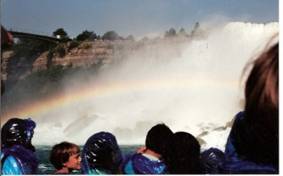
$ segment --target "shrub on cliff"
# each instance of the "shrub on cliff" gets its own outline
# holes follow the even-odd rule
[[[64,57],[66,54],[66,50],[64,45],[60,44],[55,48],[55,53],[58,54],[59,57]]]
[[[178,35],[181,36],[187,37],[188,35],[185,29],[183,28],[182,27],[179,31]]]
[[[76,40],[81,41],[89,40],[93,40],[97,39],[97,36],[94,32],[85,30],[86,31],[84,31],[76,37]]]
[[[133,35],[128,35],[126,38],[126,40],[133,41],[135,41],[135,39]]]
[[[166,30],[165,37],[175,37],[177,34],[175,29],[174,28],[170,28],[167,32]]]
[[[69,39],[70,41],[70,39],[66,31],[62,28],[59,28],[53,32],[53,36],[60,39],[65,42],[67,42]]]
[[[74,48],[78,47],[80,44],[80,42],[76,40],[72,40],[69,44],[68,49],[68,51],[72,50]]]
[[[54,47],[54,43],[51,43],[43,40],[29,39],[20,39],[13,47],[14,50],[16,55],[17,55],[21,57],[27,56],[25,57],[30,57],[34,55],[39,54],[43,52],[48,50],[49,48]]]
[[[92,48],[92,44],[88,42],[84,42],[78,47],[81,49],[88,49]]]
[[[121,38],[118,34],[119,33],[117,33],[114,31],[109,31],[105,33],[102,37],[103,40],[117,40]]]

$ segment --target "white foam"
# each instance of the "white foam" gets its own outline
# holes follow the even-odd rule
[[[107,67],[97,79],[100,84],[115,83],[126,86],[131,82],[145,83],[143,88],[137,89],[138,86],[130,86],[126,92],[117,92],[104,97],[90,97],[86,100],[39,115],[35,118],[38,125],[33,139],[34,144],[53,144],[65,140],[83,144],[89,136],[98,131],[109,131],[115,134],[120,144],[144,144],[146,132],[154,125],[159,122],[165,122],[175,131],[186,131],[198,136],[203,131],[204,127],[212,124],[216,127],[223,126],[241,109],[240,102],[243,97],[240,79],[243,69],[251,57],[255,56],[265,45],[269,38],[279,30],[278,23],[258,24],[235,22],[223,26],[209,32],[207,38],[188,42],[184,48],[176,53],[170,48],[161,48],[165,45],[160,44],[160,47],[154,48],[147,47],[140,55],[136,53],[118,65]],[[207,143],[205,147],[215,146],[223,149],[229,130],[211,133],[203,138]],[[154,82],[151,86],[150,82]]]

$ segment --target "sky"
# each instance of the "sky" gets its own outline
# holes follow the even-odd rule
[[[24,32],[28,32],[46,35],[51,35],[53,31],[59,28],[64,28],[70,37],[75,37],[84,30],[93,31],[102,36],[106,31],[114,30],[122,36],[134,35],[136,37],[148,35],[149,36],[158,33],[163,33],[173,26],[177,31],[182,27],[189,31],[191,30],[196,22],[221,21],[240,21],[260,23],[264,23],[279,20],[278,0],[1,0],[1,24],[6,28]]]

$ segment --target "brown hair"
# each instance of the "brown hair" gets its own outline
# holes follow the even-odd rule
[[[51,163],[52,163],[57,170],[61,169],[63,168],[63,164],[67,162],[68,161],[70,156],[72,155],[80,152],[80,147],[75,144],[67,142],[61,142],[61,143],[54,145],[51,151],[50,158],[49,158]]]
[[[246,103],[245,108],[246,114],[250,112],[253,114],[257,113],[260,111],[268,108],[268,112],[274,112],[274,110],[278,109],[278,70],[278,51],[279,43],[277,43],[271,47],[265,52],[258,57],[254,62],[254,66],[247,80],[246,84],[245,93]]]
[[[247,159],[251,160],[255,162],[266,163],[272,163],[278,166],[278,126],[279,128],[278,121],[279,115],[278,106],[279,102],[278,93],[278,85],[279,81],[278,68],[278,62],[279,56],[278,51],[279,43],[277,42],[260,55],[253,63],[253,67],[250,73],[246,82],[245,93],[245,120],[248,128],[251,134],[245,136],[244,132],[239,135],[246,139],[245,142],[235,146],[238,153],[247,157]]]

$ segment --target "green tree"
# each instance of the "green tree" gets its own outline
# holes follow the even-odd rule
[[[180,29],[178,34],[181,36],[187,36],[187,33],[184,28],[182,28]]]
[[[121,38],[115,31],[109,31],[105,33],[102,37],[103,40],[117,40]]]
[[[170,28],[167,32],[166,30],[165,37],[173,37],[177,35],[176,30],[174,28]]]
[[[88,31],[86,30],[84,31],[75,38],[79,41],[89,40],[93,40],[97,39],[97,35],[92,31]]]
[[[47,41],[35,39],[23,38],[20,39],[16,42],[13,47],[16,55],[29,56],[35,55],[39,53],[41,53],[47,50],[48,50],[56,45],[57,44],[53,43]]]
[[[74,48],[78,47],[80,44],[80,42],[76,40],[72,40],[69,44],[68,49],[68,51],[72,50]]]
[[[64,43],[60,43],[62,44],[57,45],[55,49],[55,54],[56,52],[59,56],[60,57],[64,57],[67,53],[65,48]]]
[[[64,41],[70,40],[69,39],[69,37],[66,31],[62,28],[59,28],[53,32],[53,36],[57,38],[62,39]]]
[[[199,30],[200,26],[199,22],[196,22],[193,29],[191,33],[192,36],[196,34]]]
[[[133,35],[130,35],[126,37],[126,40],[134,41],[135,39]]]

